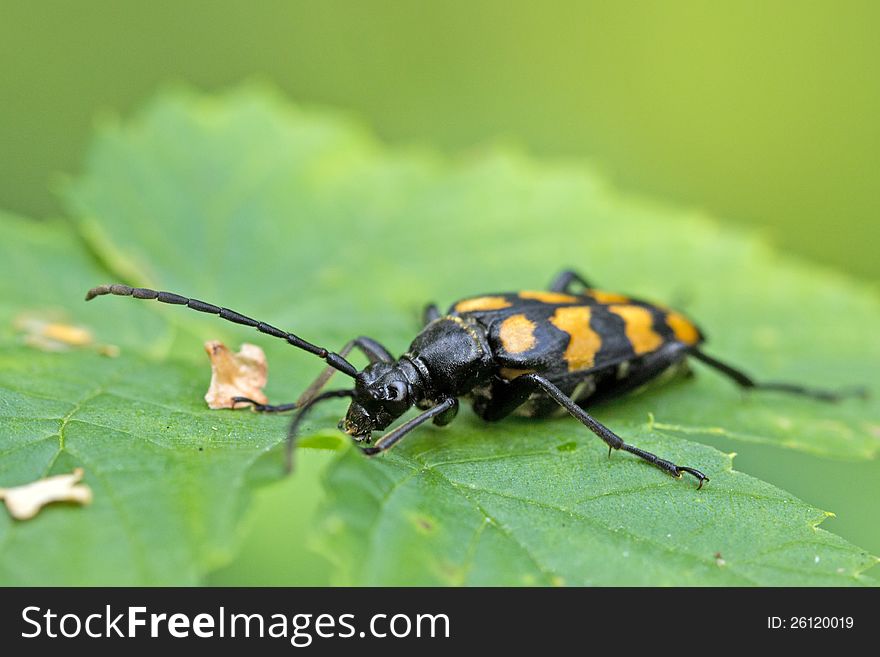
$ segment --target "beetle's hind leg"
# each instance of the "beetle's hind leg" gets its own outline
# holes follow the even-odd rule
[[[618,449],[628,452],[648,462],[678,479],[685,472],[695,477],[699,481],[698,490],[709,479],[704,473],[694,468],[677,465],[652,453],[629,444],[586,412],[553,383],[537,374],[527,374],[518,377],[506,384],[493,386],[491,397],[481,397],[479,405],[475,405],[475,412],[482,418],[488,421],[495,421],[507,416],[527,400],[532,393],[542,391],[588,428],[608,445],[609,450]]]
[[[586,280],[578,272],[571,270],[564,270],[555,277],[549,288],[550,292],[572,293],[572,285],[577,284],[586,289],[590,289],[594,286]]]
[[[697,348],[692,347],[688,350],[690,355],[729,378],[744,389],[765,390],[770,390],[805,396],[824,401],[837,402],[847,398],[855,397],[868,398],[867,390],[863,387],[856,387],[835,391],[805,387],[799,384],[780,382],[758,382],[737,368],[709,356]]]

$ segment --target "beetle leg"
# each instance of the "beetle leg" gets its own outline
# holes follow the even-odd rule
[[[535,386],[540,388],[595,434],[608,444],[611,449],[621,449],[635,455],[678,478],[684,471],[698,479],[700,488],[709,478],[699,470],[693,468],[677,465],[652,453],[628,444],[615,433],[596,420],[548,380],[535,374],[529,374],[517,379],[530,378]]]
[[[270,413],[278,413],[296,409],[297,405],[295,402],[278,405],[263,404],[247,397],[240,396],[232,397],[233,407],[240,403],[246,403],[250,404],[253,410],[257,412]]]
[[[288,411],[303,407],[320,392],[337,370],[332,367],[327,367],[306,389],[295,402],[278,405],[271,405],[261,404],[247,397],[234,397],[232,401],[234,405],[238,403],[249,403],[255,411],[260,412],[275,413]],[[367,357],[370,363],[378,361],[390,362],[394,359],[384,346],[372,339],[365,336],[361,336],[350,341],[339,351],[339,355],[343,358],[347,357],[353,349],[357,348]]]
[[[386,451],[398,442],[406,435],[414,429],[428,420],[434,418],[441,418],[446,419],[443,415],[458,408],[458,399],[450,397],[443,400],[434,406],[382,436],[374,446],[361,448],[364,454],[370,456]]]
[[[353,390],[334,390],[320,393],[336,370],[331,367],[327,367],[300,396],[291,406],[300,410],[294,417],[288,429],[285,466],[287,472],[292,471],[293,457],[293,449],[299,427],[309,410],[315,403],[331,398],[353,395]],[[394,360],[386,348],[376,341],[363,335],[349,341],[339,352],[343,358],[356,348],[360,350],[368,359],[371,364],[378,361],[390,362]]]
[[[344,358],[355,348],[359,349],[368,359],[371,364],[378,361],[390,362],[394,360],[392,356],[384,346],[373,339],[363,336],[350,340],[338,353]],[[333,367],[327,367],[300,396],[295,403],[296,408],[305,405],[320,392],[336,371]]]
[[[292,471],[293,461],[293,449],[299,427],[312,406],[323,400],[354,395],[352,389],[341,390],[321,391],[335,372],[335,368],[329,367],[324,370],[300,396],[296,402],[279,405],[263,405],[244,397],[237,397],[233,399],[233,403],[251,403],[254,409],[259,412],[281,412],[298,409],[298,413],[294,417],[288,429],[285,459],[285,468],[288,473]],[[379,343],[367,337],[361,336],[350,341],[340,350],[339,354],[343,359],[355,348],[359,349],[368,359],[372,363],[378,361],[393,361],[391,354]]]
[[[318,403],[325,400],[342,397],[352,397],[354,393],[354,389],[335,389],[326,391],[311,398],[301,406],[297,407],[298,411],[291,422],[288,429],[285,457],[285,468],[288,473],[292,471],[293,463],[293,449],[298,431],[300,425],[312,408]]]
[[[594,287],[579,274],[572,270],[565,270],[556,276],[550,286],[549,290],[553,292],[572,293],[571,287],[575,282],[587,290]]]
[[[437,319],[442,315],[436,304],[432,303],[425,306],[423,310],[422,317],[422,322],[424,326]]]
[[[690,348],[689,353],[702,362],[723,374],[745,389],[770,390],[811,397],[823,401],[836,402],[849,397],[855,397],[868,398],[867,390],[863,387],[856,387],[837,391],[809,388],[801,385],[781,382],[757,382],[745,373],[729,365],[707,355],[696,348]]]
[[[510,380],[497,379],[492,382],[491,387],[485,395],[476,396],[473,403],[473,410],[483,421],[494,422],[500,420],[510,415],[526,401],[535,390],[535,384],[521,376]]]
[[[677,478],[686,472],[699,480],[699,489],[709,478],[697,469],[677,465],[652,453],[629,444],[590,415],[550,381],[536,374],[525,374],[514,379],[497,392],[487,404],[474,410],[484,419],[491,421],[500,419],[513,412],[516,408],[527,400],[533,392],[543,391],[608,445],[610,449],[619,449],[635,455]]]

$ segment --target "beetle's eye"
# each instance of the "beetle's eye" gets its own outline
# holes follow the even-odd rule
[[[406,393],[405,387],[402,383],[396,382],[390,385],[383,390],[384,398],[389,401],[399,402],[404,400]]]

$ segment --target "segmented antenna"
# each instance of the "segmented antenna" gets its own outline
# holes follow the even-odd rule
[[[144,288],[135,288],[120,284],[108,284],[95,287],[87,292],[85,300],[88,301],[98,296],[107,295],[129,296],[139,299],[155,299],[160,302],[175,305],[182,305],[200,312],[218,315],[222,319],[238,324],[252,327],[265,334],[284,340],[293,346],[304,350],[319,357],[335,369],[353,378],[357,375],[358,370],[340,355],[306,341],[292,333],[286,332],[263,322],[255,320],[232,310],[172,293]]]

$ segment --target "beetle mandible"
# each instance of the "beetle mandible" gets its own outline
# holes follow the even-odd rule
[[[743,372],[706,354],[701,348],[705,336],[692,321],[680,313],[652,303],[596,289],[573,270],[560,272],[546,291],[526,291],[483,295],[459,300],[443,315],[433,303],[424,308],[423,327],[406,352],[397,360],[378,341],[362,336],[349,341],[338,353],[313,344],[295,335],[228,309],[172,293],[115,284],[97,286],[87,293],[86,300],[109,294],[156,300],[212,314],[283,340],[324,360],[328,366],[293,404],[265,405],[243,397],[234,398],[234,403],[248,403],[259,412],[297,411],[288,431],[286,463],[291,470],[293,445],[299,426],[314,404],[333,398],[350,397],[352,402],[338,427],[353,438],[367,456],[387,451],[418,426],[431,419],[437,425],[446,425],[457,416],[460,397],[470,398],[477,416],[492,422],[514,413],[531,417],[546,417],[561,408],[584,425],[613,449],[629,452],[679,479],[685,472],[697,478],[700,489],[709,478],[697,468],[681,466],[628,443],[589,414],[587,406],[629,393],[668,372],[686,368],[688,356],[697,359],[745,388],[780,391],[834,402],[850,393],[813,389],[792,383],[758,382]],[[423,412],[372,441],[372,432],[384,430],[414,405]],[[355,380],[352,388],[323,390],[336,370]],[[345,358],[357,348],[370,362],[361,372]]]

